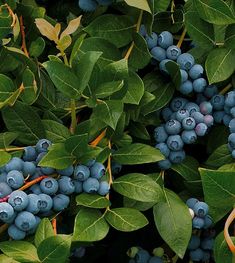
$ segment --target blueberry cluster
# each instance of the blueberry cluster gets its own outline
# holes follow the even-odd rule
[[[170,168],[172,164],[176,164],[180,163],[184,160],[185,156],[185,151],[183,150],[184,144],[192,144],[196,142],[197,138],[205,135],[210,127],[213,125],[214,120],[212,114],[213,107],[210,102],[204,101],[199,104],[191,102],[184,98],[180,97],[176,97],[170,102],[169,106],[164,108],[161,113],[165,123],[158,127],[154,131],[154,136],[157,143],[155,147],[159,149],[166,159],[158,162],[160,168],[164,170]]]
[[[196,262],[201,261],[209,261],[212,255],[213,246],[214,242],[214,238],[215,234],[211,227],[213,223],[212,218],[208,215],[209,209],[208,205],[204,202],[201,202],[195,198],[191,198],[187,200],[186,204],[189,208],[192,219],[193,233],[189,243],[188,248],[191,260]]]
[[[164,249],[160,247],[154,249],[152,255],[146,250],[140,247],[132,247],[127,251],[127,255],[131,258],[129,261],[129,263],[163,263],[164,261]]]
[[[83,11],[87,12],[91,12],[95,11],[98,6],[99,5],[106,6],[110,5],[115,1],[113,0],[78,0],[78,5]]]
[[[109,191],[109,183],[104,179],[106,171],[104,165],[94,160],[89,161],[86,165],[80,165],[70,166],[62,170],[58,170],[48,167],[41,167],[37,165],[47,152],[48,148],[51,144],[50,140],[43,139],[38,141],[35,147],[29,146],[25,148],[22,158],[14,157],[3,167],[1,167],[0,184],[0,220],[5,223],[9,224],[8,233],[11,238],[18,240],[23,239],[26,235],[35,233],[41,217],[50,216],[53,212],[57,213],[67,208],[70,202],[70,195],[74,193],[78,194],[83,192],[90,193],[97,193],[101,195],[106,195]],[[21,187],[28,181],[37,180],[42,179],[25,191],[21,191]],[[55,175],[57,178],[53,178]]]

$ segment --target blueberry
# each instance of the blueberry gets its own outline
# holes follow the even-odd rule
[[[203,251],[203,256],[202,261],[205,262],[209,262],[210,258],[210,253],[207,251]]]
[[[225,113],[230,115],[231,111],[231,107],[225,105],[224,108]]]
[[[116,162],[112,161],[111,166],[112,174],[115,175],[119,174],[121,172],[122,166],[122,165]]]
[[[53,203],[52,199],[49,195],[45,194],[40,194],[38,195],[40,199],[39,204],[40,212],[46,212],[50,211],[53,205]]]
[[[200,112],[193,112],[191,115],[192,119],[193,117],[195,121],[196,123],[197,124],[203,122],[204,122],[204,115]]]
[[[187,130],[183,131],[181,135],[182,141],[186,144],[191,144],[195,143],[197,139],[197,135],[194,130]]]
[[[75,248],[72,253],[73,256],[77,258],[81,258],[85,256],[86,248],[82,246],[78,248]]]
[[[16,157],[14,157],[6,164],[5,168],[6,172],[9,172],[13,170],[22,171],[23,167],[23,162],[20,158]]]
[[[21,240],[25,238],[26,234],[26,232],[21,230],[18,228],[13,224],[9,226],[8,229],[8,235],[14,240]]]
[[[52,145],[51,141],[50,141],[46,139],[42,139],[38,141],[36,145],[36,150],[38,153],[47,152],[49,147],[50,146]]]
[[[99,3],[98,4],[105,6],[111,5],[113,1],[114,0],[95,0]]]
[[[70,177],[64,177],[64,176],[60,178],[58,182],[59,184],[59,189],[60,193],[67,195],[69,195],[73,193],[74,193],[75,189],[75,185],[73,181]]]
[[[190,117],[186,117],[188,118],[183,119],[182,123],[182,127],[186,130],[192,130],[194,129],[196,125],[196,120],[195,122],[194,118]]]
[[[235,158],[235,150],[232,150],[232,157]]]
[[[40,210],[40,197],[38,195],[34,194],[29,194],[28,197],[29,201],[27,206],[25,210],[32,213],[33,214],[37,214]]]
[[[151,32],[153,33],[149,36],[148,34],[145,38],[147,43],[148,48],[151,49],[155,47],[156,46],[157,46],[158,41],[158,37],[156,33],[155,32]]]
[[[199,248],[195,250],[191,250],[190,253],[190,257],[192,261],[194,261],[198,262],[202,260],[204,253],[202,249]]]
[[[7,196],[12,193],[12,190],[8,184],[3,182],[0,182],[0,198],[3,198]]]
[[[235,91],[232,91],[228,92],[225,96],[225,105],[229,107],[234,107],[235,105]]]
[[[223,117],[223,121],[224,125],[228,127],[230,122],[232,119],[231,115],[227,114],[226,113]]]
[[[59,186],[57,180],[53,178],[44,178],[40,183],[40,187],[42,192],[46,194],[51,195],[55,194],[58,190]]]
[[[223,121],[224,115],[225,117],[225,112],[223,111],[217,111],[213,113],[213,116],[215,123],[222,123]]]
[[[150,258],[150,256],[148,252],[149,251],[147,251],[143,249],[139,249],[139,250],[135,256],[135,262],[138,263],[147,263]]]
[[[60,194],[56,195],[53,199],[53,210],[57,212],[60,211],[61,211],[68,207],[70,202],[70,198],[66,195],[62,194]]]
[[[185,105],[185,109],[188,110],[188,111],[190,115],[191,116],[194,112],[198,112],[200,110],[199,106],[195,103],[191,102],[189,102]]]
[[[85,181],[90,175],[90,171],[88,167],[84,165],[79,165],[75,167],[74,172],[74,178],[77,180],[81,181]]]
[[[158,162],[158,165],[161,170],[165,170],[169,169],[172,165],[170,161],[171,160],[165,159],[167,160],[162,160]]]
[[[144,37],[148,34],[147,33],[146,27],[142,24],[140,27],[139,34]]]
[[[98,162],[96,162],[90,169],[90,176],[95,178],[99,180],[99,179],[105,175],[106,170],[103,164]]]
[[[204,202],[197,202],[193,208],[193,209],[195,213],[198,217],[205,217],[208,213],[209,209],[208,205]]]
[[[41,218],[37,216],[35,216],[36,222],[35,226],[33,228],[26,232],[28,236],[29,235],[34,234],[36,232],[37,228],[41,221]]]
[[[166,68],[166,63],[172,60],[166,59],[165,59],[163,60],[159,63],[159,67],[160,71],[166,75],[168,75],[169,74],[167,69]]]
[[[211,103],[213,107],[214,110],[223,110],[224,108],[225,101],[225,97],[223,95],[217,94],[218,95],[214,95],[211,99]]]
[[[92,159],[88,161],[85,165],[90,168],[96,161],[95,159]]]
[[[188,74],[185,70],[181,69],[180,68],[181,78],[181,83],[182,83],[188,80]]]
[[[89,193],[94,193],[98,191],[99,187],[99,181],[95,178],[90,177],[85,181],[83,183],[83,188],[84,192]]]
[[[35,216],[31,213],[26,211],[21,211],[17,216],[15,220],[15,223],[16,227],[23,231],[27,231],[33,228],[36,224],[36,220]]]
[[[170,152],[169,159],[172,163],[177,164],[181,163],[185,158],[185,153],[182,149],[181,151],[174,151]]]
[[[92,12],[95,11],[98,5],[98,3],[94,0],[79,0],[78,2],[78,6],[84,11],[88,12]]]
[[[166,53],[165,49],[164,49],[160,47],[155,47],[153,48],[152,48],[150,52],[155,60],[159,61],[160,63],[161,61],[166,59]]]
[[[196,216],[193,218],[192,224],[193,228],[199,229],[203,228],[205,223],[204,219]]]
[[[194,64],[190,70],[189,69],[189,74],[190,78],[194,80],[200,78],[203,74],[204,70],[202,66],[199,64],[195,64],[195,66]]]
[[[34,185],[29,188],[29,189],[32,193],[38,195],[42,193],[40,186],[37,184]]]
[[[0,204],[0,219],[4,222],[10,219],[14,214],[14,210],[12,206],[9,203],[3,202],[1,203]]]
[[[173,60],[177,60],[178,56],[181,55],[181,49],[178,47],[174,45],[168,47],[166,52],[167,58]]]
[[[203,78],[199,78],[193,81],[193,90],[198,93],[200,93],[204,91],[207,85],[207,81]]]
[[[199,248],[200,244],[200,237],[195,235],[192,235],[187,248],[190,250],[194,250],[198,248]]]
[[[23,163],[23,172],[24,176],[26,176],[34,174],[36,171],[36,167],[34,163],[33,162],[29,162],[27,161]]]
[[[229,127],[230,133],[235,133],[235,118],[233,118],[229,123]]]
[[[230,134],[228,138],[228,142],[229,146],[233,149],[235,149],[235,133],[231,133],[233,134]]]
[[[159,143],[154,147],[158,149],[159,149],[162,154],[166,157],[168,157],[170,153],[170,151],[166,143]]]
[[[214,95],[218,94],[218,89],[216,85],[209,85],[209,87],[208,85],[204,91],[204,95],[208,98],[212,98]]]
[[[7,173],[6,172],[2,172],[0,175],[0,182],[8,183],[7,182]]]
[[[22,157],[24,161],[32,161],[36,160],[37,154],[37,153],[34,147],[30,146],[28,146],[24,148],[24,150],[23,157]]]
[[[154,137],[156,141],[156,142],[161,143],[161,142],[165,142],[168,137],[168,133],[167,135],[165,128],[162,126],[155,128],[154,131]]]
[[[40,167],[42,174],[46,175],[50,175],[54,173],[55,171],[55,169],[50,167]]]
[[[36,162],[37,165],[47,153],[46,152],[42,152],[39,154],[38,155],[35,162]]]
[[[186,205],[190,208],[193,209],[193,208],[198,201],[199,203],[198,199],[194,198],[190,198],[186,201]]]
[[[205,250],[212,250],[214,245],[214,239],[212,238],[206,238],[202,240],[201,243],[201,248]]]
[[[24,210],[27,206],[29,202],[29,200],[28,196],[25,192],[20,190],[15,190],[17,191],[12,192],[9,197],[8,202],[14,209],[16,211],[20,211]]]
[[[168,121],[169,120],[172,113],[173,113],[171,109],[168,107],[164,108],[161,112],[162,118],[163,116],[164,121]]]
[[[206,124],[204,123],[198,123],[195,128],[195,133],[196,131],[197,136],[205,136],[205,135],[207,132],[208,128]]]
[[[98,194],[103,196],[108,194],[110,189],[109,183],[106,181],[100,181],[99,184]]]
[[[5,223],[10,225],[13,224],[18,213],[15,211],[14,212],[13,216],[8,219],[4,221]]]
[[[163,263],[163,261],[161,257],[154,256],[152,257],[148,260],[148,263]]]
[[[72,164],[71,166],[70,166],[66,168],[61,170],[57,170],[58,173],[63,176],[72,176],[74,172],[74,168]]]
[[[187,110],[183,109],[179,110],[176,112],[176,119],[180,122],[185,118],[189,117],[189,112]]]
[[[177,97],[173,99],[170,104],[170,108],[174,111],[176,112],[177,111],[186,107],[185,106],[187,103],[189,101],[183,98]]]
[[[173,112],[171,115],[169,120],[174,119],[172,120],[176,119],[176,112]]]
[[[190,94],[193,90],[193,85],[191,81],[189,80],[187,80],[181,84],[180,87],[180,92],[185,95],[186,95]]]
[[[167,134],[174,135],[178,134],[181,130],[181,123],[179,121],[173,119],[169,120],[168,123],[167,121],[165,125],[165,129],[167,133]]]
[[[170,150],[174,151],[178,151],[182,149],[184,144],[180,136],[181,135],[172,135],[168,137],[167,141],[167,145]]]
[[[214,119],[212,115],[205,115],[204,118],[204,123],[209,127],[213,126],[214,122]]]
[[[166,31],[164,31],[159,35],[158,40],[158,45],[163,48],[166,49],[171,46],[173,45],[173,36],[170,32]]]
[[[188,53],[184,53],[180,55],[177,59],[177,63],[179,64],[180,68],[185,70],[189,70],[191,69],[195,62],[194,57],[190,54]]]
[[[196,104],[200,105],[199,104],[201,103],[208,100],[202,93],[197,93],[196,102],[195,100]]]
[[[212,218],[208,215],[206,215],[204,219],[205,220],[204,229],[207,229],[212,226],[213,222]]]
[[[10,187],[14,189],[17,189],[21,187],[24,183],[24,177],[22,173],[16,170],[14,170],[10,171],[7,175],[7,182]]]

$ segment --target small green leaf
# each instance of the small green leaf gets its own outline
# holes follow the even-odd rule
[[[73,238],[74,241],[85,241],[89,242],[96,241],[103,239],[108,233],[109,229],[109,226],[105,220],[104,217],[99,210],[92,209],[86,208],[82,208],[78,213],[75,219]]]
[[[95,96],[98,98],[105,98],[111,95],[117,91],[118,91],[123,87],[124,83],[124,81],[120,80],[119,81],[115,81],[105,82],[99,85],[94,91]]]
[[[45,48],[46,44],[45,45],[45,41],[42,37],[38,37],[35,41],[32,42],[29,48],[29,52],[31,57],[39,57],[43,52]]]
[[[180,68],[179,66],[176,62],[172,61],[168,61],[166,64],[166,68],[170,76],[172,81],[174,84],[176,89],[179,89],[181,84],[181,77]]]
[[[83,194],[79,194],[76,198],[76,201],[77,205],[81,205],[86,207],[95,208],[105,208],[111,205],[110,201],[108,199],[102,196],[96,194],[92,194],[82,193]]]
[[[82,156],[86,150],[88,142],[88,134],[86,133],[87,134],[82,134],[70,136],[65,142],[65,148],[69,154],[70,153],[73,157],[74,156],[78,158]]]
[[[43,218],[37,228],[35,235],[34,242],[37,248],[45,239],[46,239],[51,236],[54,236],[54,233],[52,225],[49,219],[47,218]]]
[[[105,218],[111,226],[120,231],[127,232],[129,232],[137,230],[141,228],[142,228],[148,224],[148,220],[147,219],[142,213],[135,209],[131,208],[126,208],[122,207],[124,208],[116,208],[107,210],[106,215],[105,213]]]
[[[8,77],[2,74],[0,74],[0,101],[3,102],[11,96],[16,89],[16,88],[12,80]]]
[[[3,132],[5,133],[0,133],[0,148],[3,149],[7,148],[18,136],[18,133],[14,132]]]
[[[121,148],[113,153],[113,157],[116,162],[123,164],[138,164],[156,162],[164,159],[164,157],[159,150],[151,146],[139,143],[134,143],[130,145],[128,145],[125,147]]]
[[[153,7],[154,13],[157,13],[162,11],[166,11],[168,8],[170,4],[171,0],[151,0]]]
[[[140,211],[146,211],[152,208],[156,203],[157,202],[143,202],[134,200],[130,198],[124,196],[123,201],[125,207],[132,208],[136,209]]]
[[[151,13],[151,11],[147,0],[125,0],[126,3],[131,6],[148,12]]]
[[[145,202],[159,202],[162,198],[162,191],[161,187],[148,176],[143,174],[136,173],[132,173],[120,177],[115,180],[114,181],[112,185],[113,189],[120,194],[135,200]]]
[[[17,261],[12,258],[5,256],[7,255],[1,254],[0,257],[0,263],[19,263],[19,261]]]
[[[9,154],[9,153],[4,151],[0,151],[0,166],[3,166],[8,163],[11,159],[11,154]]]
[[[228,48],[234,49],[235,47],[235,24],[231,24],[233,25],[229,25],[226,29],[225,40],[225,46]]]
[[[46,138],[52,141],[53,142],[61,142],[66,140],[70,135],[70,133],[67,127],[62,124],[52,120],[42,120],[43,126],[45,129],[46,134]]]

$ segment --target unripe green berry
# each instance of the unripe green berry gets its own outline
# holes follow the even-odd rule
[[[153,250],[153,255],[159,257],[163,257],[164,253],[164,249],[162,247],[158,247]]]

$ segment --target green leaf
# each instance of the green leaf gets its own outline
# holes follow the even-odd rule
[[[235,17],[234,13],[230,7],[229,7],[225,1],[221,0],[193,0],[194,5],[197,10],[199,16],[204,20],[210,23],[212,23],[218,25],[222,25],[231,24],[235,23]]]
[[[80,81],[76,75],[72,72],[72,69],[62,63],[55,61],[48,61],[43,63],[43,65],[57,89],[61,92],[66,96],[70,98],[79,98],[81,94],[80,89],[80,87],[76,84],[81,82]]]
[[[36,248],[30,243],[29,242],[21,241],[3,241],[5,242],[0,242],[0,247],[1,251],[9,257],[21,262],[25,262],[34,263],[40,262],[38,257]]]
[[[61,142],[66,140],[70,135],[70,133],[67,127],[62,124],[52,120],[42,120],[43,126],[45,130],[46,134],[46,138],[52,141],[53,142]]]
[[[0,21],[0,39],[4,38],[6,37],[9,32],[10,34],[11,28],[12,18],[6,6],[1,6],[0,13],[1,20]]]
[[[205,202],[209,205],[210,209],[209,213],[214,218],[212,219],[216,222],[226,215],[232,208],[235,202],[235,190],[234,186],[235,182],[235,172],[227,170],[221,171],[223,170],[209,170],[200,168],[202,169],[199,170],[201,175],[204,195],[205,197]]]
[[[227,79],[231,76],[235,69],[234,63],[235,55],[235,51],[231,49],[223,48],[216,48],[218,49],[213,49],[209,54],[206,61],[205,66],[207,75],[209,82],[209,84],[216,83]]]
[[[49,151],[42,159],[39,164],[39,166],[55,168],[56,169],[64,169],[73,164],[73,157],[66,151],[65,146],[63,143],[59,143],[52,145],[49,149]]]
[[[37,228],[34,239],[34,244],[35,244],[37,248],[42,242],[43,241],[49,237],[54,236],[54,233],[52,225],[49,219],[47,218],[43,218]]]
[[[61,263],[65,263],[67,260],[70,254],[71,238],[73,237],[66,235],[55,235],[57,236],[53,236],[49,237],[41,242],[38,248],[38,255],[41,261],[41,262],[46,263],[56,263],[54,262]]]
[[[130,125],[130,134],[138,138],[145,140],[149,140],[150,138],[150,136],[147,129],[144,124],[137,122],[132,122]]]
[[[175,86],[175,88],[179,90],[181,83],[181,77],[180,68],[178,64],[176,62],[172,61],[168,61],[166,64],[166,68],[171,78],[171,79]]]
[[[8,107],[2,110],[2,114],[4,122],[9,131],[18,133],[18,137],[17,139],[21,142],[27,145],[31,145],[35,143],[41,138],[45,138],[45,131],[41,120],[39,116],[34,110],[31,106],[24,104],[20,102],[16,102],[16,104],[12,107]]]
[[[0,74],[0,101],[3,102],[7,99],[13,94],[16,89],[16,88],[12,80],[8,77],[2,74]]]
[[[159,202],[162,198],[162,190],[160,186],[149,177],[147,175],[136,173],[132,173],[120,177],[115,180],[114,181],[112,186],[115,191],[122,195],[138,201],[147,202]]]
[[[235,47],[235,24],[231,24],[233,25],[229,25],[226,30],[225,39],[225,46],[228,48],[234,49]]]
[[[179,164],[175,164],[170,168],[172,169],[181,175],[185,180],[189,181],[200,180],[200,175],[198,171],[199,165],[198,161],[192,157],[188,156],[187,156],[183,162]]]
[[[109,229],[109,226],[105,220],[104,217],[99,210],[92,209],[86,208],[82,208],[78,213],[75,219],[73,238],[74,241],[85,241],[89,242],[96,241],[103,239],[108,233]]]
[[[233,258],[234,256],[230,250],[224,237],[224,232],[221,232],[215,239],[213,250],[214,254],[213,252],[214,258],[216,263],[229,263],[233,262]],[[235,242],[235,237],[231,237],[233,242]]]
[[[217,168],[225,164],[231,163],[234,162],[234,159],[233,159],[229,150],[227,144],[226,144],[219,147],[211,154],[206,162],[206,164],[214,168]]]
[[[131,6],[148,12],[151,13],[151,11],[147,0],[125,0],[126,3]]]
[[[7,148],[18,136],[18,133],[14,132],[3,132],[5,133],[0,133],[0,148],[3,149]]]
[[[96,116],[101,121],[105,123],[113,129],[115,130],[117,124],[119,119],[120,118],[123,111],[123,103],[122,101],[114,100],[110,100],[106,101],[103,101],[101,102],[94,108],[93,113],[93,117]]]
[[[118,230],[118,231],[129,232],[137,230],[141,228],[142,228],[148,224],[148,220],[147,219],[142,213],[135,209],[131,208],[126,208],[122,207],[124,208],[116,208],[107,210],[106,215],[105,213],[105,218],[111,226]]]
[[[109,41],[115,45],[119,48],[124,46],[131,42],[132,38],[132,32],[135,27],[135,23],[131,21],[129,17],[127,16],[121,15],[117,15],[107,14],[98,17],[91,22],[84,30],[93,37],[101,37]]]
[[[87,133],[85,134],[80,134],[72,136],[69,137],[65,142],[65,147],[66,151],[70,153],[72,155],[78,158],[82,156],[86,150],[87,149],[88,139],[88,135]]]
[[[164,157],[159,150],[151,146],[139,143],[134,143],[130,145],[128,145],[125,147],[121,148],[113,153],[113,156],[114,160],[121,164],[139,164],[155,162],[159,161],[164,159]]]
[[[153,207],[156,203],[157,202],[143,202],[134,200],[130,198],[124,196],[123,201],[125,207],[132,208],[136,209],[140,211],[146,211]]]
[[[9,153],[4,151],[0,151],[0,166],[3,166],[8,163],[11,159],[11,154],[9,154]]]
[[[157,229],[159,233],[163,239],[177,255],[181,258],[183,258],[187,248],[192,232],[192,219],[188,208],[184,202],[173,192],[165,188],[163,191],[164,192],[165,200],[156,204],[153,210],[154,215],[154,219]]]
[[[198,17],[198,13],[189,11],[185,15],[185,23],[188,35],[193,39],[193,41],[202,47],[207,49],[211,48],[215,45],[214,36],[214,30],[213,25],[210,24],[206,22]]]
[[[6,256],[7,255],[1,254],[0,257],[0,263],[19,263],[19,261],[17,261],[11,258]]]
[[[95,194],[91,194],[83,193],[76,196],[76,201],[77,205],[81,205],[86,207],[95,208],[105,208],[111,205],[110,201],[106,198],[102,196]]]
[[[124,81],[120,80],[119,81],[115,81],[105,82],[99,85],[94,91],[94,95],[98,98],[105,98],[111,95],[117,91],[118,91],[123,87],[124,83]]]
[[[163,11],[166,11],[167,10],[169,5],[170,5],[171,0],[151,0],[152,4],[153,4],[153,8],[154,12],[155,13]]]
[[[29,48],[29,52],[31,57],[39,57],[43,52],[45,48],[46,44],[45,45],[45,41],[42,37],[38,37],[35,41],[32,42]]]

